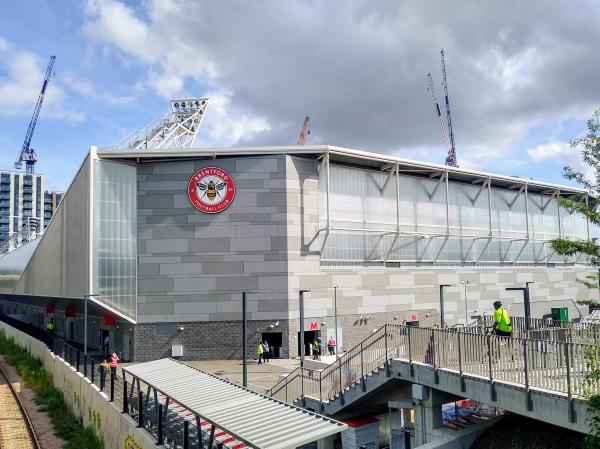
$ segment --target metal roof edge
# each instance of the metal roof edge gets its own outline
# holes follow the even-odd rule
[[[181,158],[231,156],[251,156],[287,154],[291,155],[310,154],[328,154],[332,156],[340,156],[377,162],[397,164],[420,169],[473,177],[474,179],[488,178],[499,181],[542,188],[569,193],[590,194],[587,190],[576,187],[523,178],[449,166],[378,153],[371,152],[330,145],[294,145],[290,146],[268,146],[246,147],[212,148],[200,148],[182,150],[178,149],[170,150],[150,150],[136,151],[107,149],[97,150],[98,158],[115,159]]]

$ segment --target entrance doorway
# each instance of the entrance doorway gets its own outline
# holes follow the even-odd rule
[[[320,330],[312,330],[310,331],[304,331],[304,355],[307,356],[311,355],[311,345],[316,338],[320,336]],[[300,332],[298,332],[298,344],[297,355],[300,356]]]
[[[101,350],[104,358],[108,358],[110,354],[110,331],[102,328],[101,333]]]
[[[262,333],[261,336],[262,342],[267,341],[269,345],[270,349],[270,358],[282,358],[282,345],[283,339],[281,331],[276,333]]]

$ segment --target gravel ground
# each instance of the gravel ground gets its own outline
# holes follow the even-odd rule
[[[47,413],[38,411],[38,406],[34,401],[35,392],[21,384],[21,380],[15,368],[9,364],[5,363],[4,358],[0,355],[0,363],[12,382],[28,414],[33,425],[41,447],[44,449],[61,449],[65,446],[65,442],[57,436],[55,434],[50,418]]]

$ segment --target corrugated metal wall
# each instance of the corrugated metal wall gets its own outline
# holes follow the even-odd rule
[[[444,265],[476,263],[503,264],[516,262],[525,264],[570,263],[576,262],[553,254],[549,244],[544,242],[559,237],[559,209],[561,235],[566,238],[587,239],[587,224],[584,218],[558,206],[557,198],[528,192],[529,241],[525,240],[527,236],[527,225],[525,195],[522,191],[491,187],[491,223],[494,239],[487,239],[490,230],[487,188],[479,186],[449,181],[448,198],[449,235],[447,239],[446,204],[446,190],[444,181],[399,174],[400,205],[400,234],[396,235],[396,180],[394,174],[388,181],[388,173],[331,164],[330,169],[330,233],[320,232],[325,241],[321,261],[338,262],[386,261],[413,264],[439,264]],[[320,172],[320,229],[325,229],[327,223],[326,170]]]

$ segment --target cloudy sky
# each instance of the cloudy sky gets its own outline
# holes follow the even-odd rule
[[[600,26],[600,3],[592,1],[569,2],[527,1],[319,1],[247,1],[147,0],[140,2],[113,0],[26,0],[4,4],[0,21],[0,169],[10,169],[20,149],[50,54],[58,57],[32,145],[39,152],[38,172],[46,174],[50,188],[65,189],[90,145],[109,146],[167,111],[168,99],[180,96],[208,96],[212,99],[197,146],[282,145],[295,143],[305,115],[312,116],[310,143],[324,143],[443,163],[445,155],[441,132],[427,87],[426,73],[431,72],[441,95],[439,49],[445,49],[454,130],[460,166],[563,183],[560,172],[565,163],[578,165],[578,152],[569,148],[565,141],[581,134],[592,111],[600,106]]]

